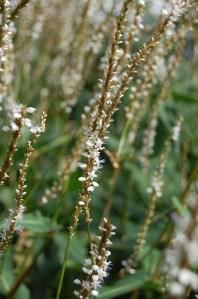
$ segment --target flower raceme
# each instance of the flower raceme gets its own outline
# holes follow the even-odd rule
[[[28,140],[23,162],[20,165],[19,170],[19,174],[18,185],[16,190],[15,207],[9,211],[9,216],[6,222],[4,230],[1,235],[0,244],[0,253],[1,253],[6,249],[14,234],[17,229],[17,224],[19,220],[20,220],[25,209],[24,202],[24,198],[26,194],[26,179],[27,171],[33,151],[34,150],[33,146],[36,141],[43,131],[44,133],[46,121],[46,114],[44,111],[41,116],[41,120],[40,125],[36,126],[36,129],[33,130],[32,135],[30,140]],[[29,111],[33,112],[33,107]]]
[[[65,197],[70,197],[71,191],[78,193],[71,174],[80,166],[79,184],[80,190],[65,248],[65,254],[59,281],[56,299],[60,299],[62,287],[65,283],[64,275],[70,254],[69,250],[72,238],[82,213],[86,223],[79,227],[88,234],[88,256],[82,269],[83,275],[75,280],[76,288],[75,295],[79,298],[92,298],[98,295],[103,282],[109,273],[111,237],[114,233],[114,228],[106,217],[99,228],[100,234],[95,242],[95,234],[92,230],[100,212],[107,216],[116,213],[115,221],[121,224],[120,236],[124,242],[133,213],[127,207],[131,204],[125,196],[120,196],[124,187],[120,185],[127,172],[134,172],[126,179],[132,188],[131,179],[136,174],[134,169],[142,170],[139,159],[141,154],[145,169],[152,165],[152,154],[157,154],[153,149],[158,131],[159,107],[163,99],[158,93],[158,87],[162,86],[170,92],[170,80],[169,57],[175,57],[176,65],[178,60],[177,49],[181,47],[181,58],[183,62],[187,35],[194,44],[194,38],[189,33],[192,11],[185,15],[186,9],[196,1],[188,0],[169,1],[162,12],[160,21],[154,30],[150,27],[149,1],[139,0],[106,1],[100,0],[70,1],[36,0],[27,7],[23,16],[14,24],[13,20],[28,0],[9,1],[0,2],[0,74],[0,109],[4,114],[0,122],[4,135],[10,134],[10,141],[5,151],[5,158],[0,169],[0,183],[7,183],[6,179],[10,174],[10,181],[2,187],[7,190],[13,182],[11,172],[18,144],[22,150],[26,138],[20,139],[24,130],[28,139],[24,156],[17,170],[17,185],[14,203],[4,227],[0,241],[0,251],[3,252],[11,242],[13,235],[20,230],[19,224],[25,208],[27,172],[36,139],[44,131],[45,115],[41,125],[37,126],[30,115],[34,113],[34,108],[17,104],[15,100],[21,97],[23,102],[38,101],[42,108],[43,100],[48,101],[49,113],[54,120],[48,123],[53,129],[43,140],[44,146],[36,152],[43,163],[44,172],[53,162],[58,164],[57,176],[47,171],[38,185],[39,176],[35,175],[35,166],[31,170],[31,183],[29,189],[33,198],[40,196],[40,185],[46,176],[52,187],[47,186],[41,201],[46,204],[50,198],[58,199],[45,207],[40,207],[36,202],[32,205],[33,219],[35,207],[41,209],[41,213],[53,218],[53,223],[65,225],[70,215],[71,202],[62,202]],[[165,144],[148,189],[148,205],[139,230],[132,255],[123,262],[123,274],[136,272],[140,254],[147,239],[147,235],[156,211],[156,206],[163,194],[165,166],[171,142],[178,139],[180,123],[174,129],[172,135]],[[183,272],[172,273],[171,294],[184,290],[186,286],[194,288],[195,280],[194,272],[186,263],[187,257],[184,264],[175,266]],[[99,186],[98,178],[104,163],[102,151],[106,152],[112,165],[105,167],[104,176],[112,170],[113,174],[105,186],[109,183],[110,188],[99,193],[100,200],[97,205],[97,211],[90,211],[90,204],[95,188]],[[126,119],[122,119],[122,106],[114,128],[120,128],[112,136],[112,142],[107,151],[105,141],[108,136],[108,131],[127,89],[130,89],[130,96],[126,100]],[[78,113],[92,89],[94,92],[89,104],[85,103],[81,125],[78,131]],[[50,151],[66,141],[62,158],[55,152],[53,161],[47,162],[54,154]],[[191,258],[196,259],[194,238],[190,245]],[[10,247],[18,255],[21,239]],[[60,120],[64,114],[63,119],[54,131],[54,122],[56,116]],[[78,133],[67,140],[67,136],[70,128]],[[153,112],[147,123],[141,121],[151,110]],[[7,297],[13,297],[12,291],[19,281],[18,276]],[[124,252],[126,248],[115,242],[115,248]],[[56,227],[49,236],[56,242]],[[143,136],[144,150],[140,150],[139,141]],[[175,116],[175,109],[167,111],[168,115]],[[99,83],[95,92],[95,80],[101,76]],[[111,40],[111,29],[115,20],[115,29]],[[137,195],[137,200],[140,194],[145,195],[143,187]],[[56,139],[59,130],[65,135]],[[142,135],[141,125],[148,130]],[[21,79],[25,78],[29,84],[22,84]],[[117,8],[121,3],[122,7],[118,15]],[[29,254],[38,250],[36,245]],[[104,207],[102,193],[107,202]],[[38,193],[31,186],[39,187]],[[29,235],[29,229],[22,235]],[[18,274],[18,266],[13,266]],[[26,275],[30,271],[24,267]],[[183,44],[179,43],[182,34]],[[142,46],[142,40],[148,40]],[[156,269],[156,278],[160,275]],[[121,126],[126,122],[126,129]],[[176,254],[182,250],[175,249]],[[142,208],[145,203],[139,202]],[[15,157],[21,158],[21,153]],[[74,140],[75,144],[70,153]],[[130,192],[128,188],[123,192]],[[151,108],[146,110],[151,103]],[[123,208],[119,209],[123,202]],[[65,151],[70,154],[64,155]]]
[[[74,294],[79,298],[83,299],[90,298],[91,295],[97,297],[99,293],[99,289],[100,289],[104,279],[108,276],[108,273],[111,263],[108,259],[111,254],[108,247],[112,244],[110,240],[111,236],[115,235],[114,229],[115,231],[115,226],[113,226],[105,217],[99,229],[102,235],[97,237],[100,241],[98,245],[93,244],[92,248],[90,252],[90,258],[85,260],[85,264],[82,270],[86,276],[84,280],[75,279],[74,282],[75,284],[79,285],[80,289],[78,291],[74,291]]]
[[[85,151],[83,154],[85,161],[81,167],[83,168],[83,174],[79,179],[82,183],[82,189],[79,200],[74,213],[73,223],[70,229],[72,230],[77,225],[80,214],[82,210],[85,212],[86,222],[89,223],[91,222],[89,203],[91,199],[90,195],[94,190],[97,185],[95,181],[99,170],[102,166],[103,161],[100,160],[100,156],[101,152],[104,148],[104,141],[106,137],[107,130],[113,120],[112,117],[125,93],[131,80],[133,79],[133,75],[137,72],[137,68],[148,59],[151,54],[158,46],[160,40],[166,33],[171,28],[188,6],[194,3],[194,1],[187,0],[189,1],[175,1],[172,10],[168,15],[164,17],[164,20],[154,33],[147,43],[145,43],[131,59],[131,60],[127,65],[126,71],[123,75],[120,83],[115,83],[116,74],[113,72],[117,61],[116,56],[121,37],[121,34],[124,27],[124,22],[128,7],[130,1],[125,1],[118,21],[117,30],[114,35],[107,65],[105,71],[104,80],[102,80],[102,89],[98,97],[96,107],[91,114],[91,121],[88,128],[85,131]]]
[[[133,253],[128,258],[128,259],[123,261],[122,264],[123,267],[120,272],[121,275],[129,274],[133,274],[135,273],[141,251],[146,241],[146,237],[154,216],[155,211],[158,200],[162,197],[163,193],[164,179],[164,175],[166,163],[168,159],[168,155],[170,150],[171,142],[176,142],[179,137],[179,133],[181,129],[181,120],[178,120],[176,124],[173,128],[171,134],[167,140],[165,141],[164,148],[160,157],[158,165],[154,173],[150,186],[147,190],[149,197],[149,203],[143,223],[140,228],[137,238]]]

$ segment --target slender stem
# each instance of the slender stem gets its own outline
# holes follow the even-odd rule
[[[121,234],[123,239],[125,238],[126,232],[125,233],[126,225],[127,221],[129,217],[129,212],[130,195],[131,193],[128,194],[128,195],[124,197],[123,202],[123,209],[121,217],[120,226],[121,224]],[[128,184],[128,190],[130,190],[131,182],[129,179]]]
[[[5,263],[6,253],[1,257],[0,262],[0,280],[1,278],[1,277]]]
[[[123,151],[123,150],[125,143],[127,135],[128,130],[130,125],[130,120],[126,120],[128,121],[126,122],[123,130],[122,133],[118,147],[117,153],[117,157],[120,158]]]
[[[181,202],[184,204],[186,204],[186,201],[192,186],[196,180],[198,175],[198,160],[193,168],[188,181],[186,187],[181,196]]]
[[[58,286],[56,297],[56,299],[60,299],[60,297],[62,289],[64,277],[67,264],[68,252],[72,236],[71,232],[68,236],[66,243],[64,258],[61,271]]]
[[[13,21],[16,17],[20,11],[22,9],[32,0],[21,0],[21,1],[12,12],[11,15],[10,20]]]
[[[104,217],[108,217],[109,214],[112,206],[113,201],[112,196],[113,192],[114,192],[120,169],[118,168],[114,168],[113,175],[112,177],[109,197],[104,209],[103,216]],[[116,154],[116,157],[118,161],[118,164],[122,159],[122,155],[125,143],[128,130],[128,129],[130,125],[130,120],[126,120],[128,121],[126,122],[121,136]]]
[[[88,222],[87,225],[87,231],[88,235],[89,247],[90,251],[93,251],[93,245],[92,241],[91,236],[90,224]],[[92,261],[92,265],[94,261],[93,258],[93,257],[94,256],[90,255]]]
[[[114,169],[114,170],[111,183],[110,184],[109,198],[108,199],[104,208],[103,217],[108,217],[110,213],[112,207],[113,201],[113,193],[115,189],[116,184],[119,172],[119,169]]]
[[[92,247],[92,245],[91,234],[90,225],[91,224],[87,223],[87,228],[88,238],[90,249],[91,251]]]
[[[189,298],[192,288],[190,287],[188,287],[188,288],[185,295],[184,299],[185,299]]]

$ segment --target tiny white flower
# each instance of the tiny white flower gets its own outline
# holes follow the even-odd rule
[[[10,130],[9,126],[3,126],[2,130],[5,132],[8,132]]]
[[[164,16],[168,16],[168,14],[169,14],[167,9],[163,9],[162,12],[163,17]]]
[[[30,107],[28,107],[27,110],[27,112],[31,114],[35,112],[36,110],[36,108]]]
[[[92,183],[94,187],[98,187],[99,185],[97,182],[93,181]]]
[[[98,292],[97,290],[94,290],[90,293],[94,296],[97,297],[99,293]]]
[[[81,182],[87,181],[86,180],[86,178],[84,177],[80,177],[77,179]]]
[[[23,120],[24,125],[28,127],[29,128],[31,128],[32,124],[30,119],[26,118]]]
[[[21,117],[21,113],[17,112],[16,111],[13,115],[14,119],[20,119]]]
[[[74,282],[75,284],[80,285],[81,285],[81,281],[79,279],[75,279]]]
[[[14,132],[18,131],[19,128],[18,127],[15,123],[11,123],[11,130]]]
[[[93,192],[94,191],[94,187],[93,186],[89,186],[87,190],[90,192]]]
[[[183,285],[177,282],[173,282],[170,286],[170,291],[173,296],[182,296],[184,294],[184,290],[185,290]]]

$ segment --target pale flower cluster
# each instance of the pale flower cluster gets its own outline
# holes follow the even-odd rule
[[[0,111],[6,111],[13,102],[12,96],[11,93],[12,85],[14,77],[13,78],[14,62],[14,48],[12,39],[15,32],[15,27],[13,23],[9,20],[10,14],[11,5],[10,1],[5,1],[4,6],[5,4],[5,13],[3,17],[0,13],[0,17],[1,34],[0,57],[0,79],[1,77],[0,84]]]
[[[181,121],[179,121],[175,127],[173,129],[172,140],[175,142],[177,142],[179,138],[181,129]]]
[[[155,194],[157,198],[161,198],[162,196],[162,190],[164,183],[161,178],[161,176],[159,176],[157,171],[156,171],[152,180],[151,186],[147,189],[147,192],[150,194]],[[164,165],[162,166],[163,168],[164,170]]]
[[[143,17],[141,13],[143,9],[144,9],[146,5],[146,1],[142,0],[138,0],[137,3],[135,15],[133,15],[131,25],[129,29],[129,33],[132,34],[133,38],[133,41],[131,42],[139,42],[139,37],[142,30],[143,32],[144,26],[144,21]]]
[[[86,280],[74,279],[74,283],[80,286],[80,291],[74,291],[75,296],[82,299],[85,298],[89,298],[90,295],[97,297],[99,294],[98,290],[100,289],[102,284],[104,280],[108,275],[109,268],[112,263],[108,260],[111,253],[108,248],[112,243],[109,238],[115,234],[114,229],[115,231],[115,226],[111,225],[105,217],[103,223],[99,228],[101,235],[97,237],[100,241],[99,245],[92,244],[92,249],[90,252],[91,258],[85,260],[85,264],[82,269],[86,276]]]
[[[100,154],[103,148],[103,141],[99,138],[97,133],[89,132],[87,133],[88,137],[85,146],[85,151],[83,155],[90,161],[92,161],[92,167],[88,170],[88,165],[84,163],[80,163],[79,166],[81,169],[86,170],[86,175],[79,178],[79,181],[84,182],[86,181],[90,183],[87,189],[88,192],[93,192],[96,186],[97,188],[98,184],[96,181],[95,181],[97,177],[98,171],[102,166],[103,160],[100,159]],[[83,206],[83,202],[81,202],[82,204]]]
[[[166,255],[167,264],[169,270],[168,271],[170,282],[168,286],[169,291],[174,297],[182,298],[188,288],[192,288],[195,292],[198,291],[198,274],[194,271],[198,265],[198,250],[197,252],[198,244],[198,223],[197,214],[193,220],[190,214],[185,215],[174,215],[175,229],[173,240],[173,244],[171,248],[167,250]],[[192,207],[195,209],[197,207]]]
[[[9,107],[8,113],[9,125],[4,125],[2,128],[3,131],[6,132],[8,131],[15,132],[19,130],[19,128],[17,124],[17,120],[22,119],[22,125],[28,128],[31,133],[35,134],[39,134],[43,132],[42,128],[38,125],[33,122],[29,117],[23,117],[23,112],[21,111],[25,110],[25,114],[35,114],[33,113],[37,110],[33,107],[26,107],[28,108],[23,107],[23,105],[15,103],[12,103]]]
[[[164,170],[170,145],[170,140],[167,140],[166,144],[165,142],[165,147],[164,151],[161,156],[158,168],[155,172],[152,180],[151,185],[147,190],[148,193],[151,194],[156,194],[154,195],[158,198],[161,198],[162,196],[162,190],[164,183],[162,178],[164,173]],[[179,138],[179,135],[181,128],[182,119],[180,119],[180,121],[179,119],[174,127],[173,127],[171,135],[171,139],[173,142],[177,142]]]
[[[25,209],[24,205],[21,205],[18,210],[17,216],[14,209],[9,209],[9,215],[7,219],[5,221],[4,228],[2,232],[0,234],[1,242],[6,241],[6,234],[7,230],[12,224],[15,225],[15,232],[19,232],[21,230],[20,221],[22,219]],[[27,195],[26,194],[25,190],[23,193],[23,196]],[[16,193],[18,190],[19,189],[16,189]]]

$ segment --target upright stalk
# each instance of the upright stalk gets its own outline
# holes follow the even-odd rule
[[[63,283],[65,272],[67,264],[68,254],[70,243],[72,238],[72,234],[70,233],[68,236],[66,243],[65,250],[64,258],[61,270],[60,275],[58,286],[56,297],[56,299],[59,299],[61,294]]]

